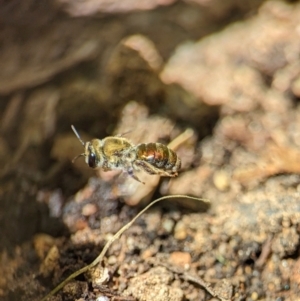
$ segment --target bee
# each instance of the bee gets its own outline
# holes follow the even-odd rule
[[[84,147],[84,152],[73,159],[73,163],[78,157],[83,156],[88,166],[94,169],[101,168],[105,171],[116,170],[121,170],[136,180],[144,184],[136,175],[136,172],[143,170],[149,174],[170,177],[176,177],[181,166],[181,162],[176,153],[165,145],[160,143],[143,143],[136,145],[132,144],[128,139],[118,136],[107,137],[101,140],[99,139],[94,139],[84,143],[73,125],[71,127],[76,136]]]

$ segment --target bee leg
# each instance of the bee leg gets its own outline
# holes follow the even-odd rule
[[[179,174],[176,172],[171,172],[157,168],[158,167],[155,167],[149,163],[144,161],[138,160],[136,161],[135,162],[136,166],[137,166],[145,171],[149,174],[156,174],[160,176],[173,177],[175,177]]]
[[[129,130],[129,131],[122,133],[116,135],[116,137],[123,137],[129,133],[133,132],[131,131],[133,130]]]
[[[129,176],[130,176],[137,181],[143,184],[146,184],[140,180],[134,173],[133,170],[128,170],[130,171],[127,171]]]

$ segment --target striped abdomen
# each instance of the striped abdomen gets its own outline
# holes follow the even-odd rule
[[[165,145],[160,143],[146,143],[148,144],[143,143],[136,146],[137,160],[141,160],[148,163],[154,167],[161,170],[166,171],[171,173],[169,174],[177,174],[181,166],[181,162],[176,153]],[[151,170],[146,170],[150,173],[156,173]]]

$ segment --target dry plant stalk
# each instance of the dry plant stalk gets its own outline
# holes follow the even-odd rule
[[[129,222],[118,231],[105,245],[101,252],[95,260],[90,264],[78,270],[72,274],[63,281],[58,285],[40,301],[45,301],[56,293],[61,289],[69,282],[73,279],[81,274],[86,272],[102,262],[106,253],[114,241],[120,238],[121,235],[128,229],[129,229],[136,220],[151,207],[155,204],[163,200],[169,199],[180,198],[193,199],[191,200],[201,201],[207,203],[211,202],[207,199],[199,198],[186,195],[181,195],[177,194],[179,195],[174,195],[164,196],[157,199],[152,202],[142,210]]]

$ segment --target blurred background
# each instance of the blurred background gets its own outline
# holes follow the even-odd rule
[[[160,195],[183,194],[208,198],[211,204],[179,200],[176,204],[159,207],[139,224],[140,231],[145,232],[144,242],[136,241],[122,253],[129,261],[154,257],[160,252],[179,258],[178,265],[187,264],[192,271],[212,283],[227,279],[224,291],[215,294],[219,298],[237,300],[296,300],[299,293],[299,243],[300,207],[299,203],[300,165],[300,6],[298,1],[182,0],[50,0],[0,1],[0,236],[1,268],[7,277],[0,281],[0,297],[4,300],[32,300],[43,295],[72,271],[91,261],[102,247],[108,233],[114,233],[149,201]],[[162,142],[175,150],[182,161],[182,171],[176,179],[161,179],[157,176],[142,175],[145,186],[122,174],[91,170],[80,157],[73,165],[72,159],[83,152],[83,147],[70,128],[75,126],[83,141],[115,135],[122,135],[134,143]],[[111,290],[134,300],[152,300],[145,290],[141,296],[133,287],[141,288],[141,283],[131,275],[151,273],[148,268],[137,266],[131,274],[118,257],[112,269],[128,273],[126,279],[111,280],[108,285]],[[189,284],[175,283],[181,292],[177,297],[158,298],[155,300],[216,300],[204,290]],[[81,299],[83,294],[95,299],[100,293],[80,287],[68,300]],[[46,259],[51,249],[55,254],[52,267]],[[170,228],[165,228],[164,220],[171,221]],[[136,240],[139,232],[135,229],[131,234]]]

